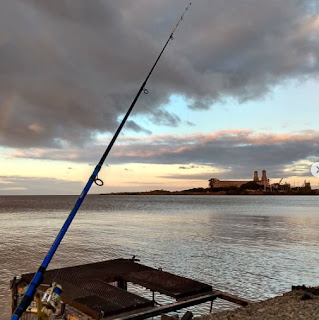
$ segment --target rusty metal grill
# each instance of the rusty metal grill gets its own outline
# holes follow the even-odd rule
[[[172,297],[176,299],[180,299],[188,296],[206,292],[212,291],[212,287],[203,283],[183,277],[178,276],[170,273],[158,270],[154,269],[150,270],[133,273],[123,276],[123,278],[127,281],[135,283],[145,287],[153,291],[156,291],[167,295]]]
[[[43,284],[48,284],[55,281],[62,285],[63,289],[62,299],[69,305],[89,315],[95,319],[99,318],[102,311],[105,317],[126,312],[148,307],[153,307],[153,302],[122,289],[111,285],[108,283],[117,281],[131,282],[172,297],[178,299],[197,294],[211,291],[212,287],[202,283],[166,272],[158,270],[139,264],[127,259],[116,259],[101,262],[66,268],[50,270],[45,273]],[[34,274],[26,274],[21,276],[25,282],[29,283]]]

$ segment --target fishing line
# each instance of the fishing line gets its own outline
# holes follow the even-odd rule
[[[28,288],[21,301],[12,315],[11,320],[18,320],[33,300],[35,294],[38,287],[41,283],[45,272],[59,245],[67,231],[70,225],[88,192],[93,183],[99,186],[103,186],[103,181],[98,178],[98,174],[122,129],[142,92],[148,95],[149,91],[146,87],[146,85],[152,73],[166,48],[169,42],[173,40],[173,36],[178,26],[183,19],[184,15],[192,3],[189,3],[176,25],[173,29],[163,48],[160,53],[145,79],[132,102],[128,110],[109,144],[86,184],[81,194],[77,200],[74,206],[56,238],[43,261],[28,287]]]

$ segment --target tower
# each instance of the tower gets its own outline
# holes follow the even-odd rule
[[[267,184],[268,181],[266,173],[266,170],[263,170],[262,172],[262,176],[261,181],[265,184]]]
[[[258,182],[259,180],[258,175],[258,171],[254,171],[254,176],[253,181]]]

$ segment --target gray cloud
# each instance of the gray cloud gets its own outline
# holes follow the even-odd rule
[[[113,133],[117,126],[119,117],[125,112],[177,19],[186,5],[184,1],[150,1],[138,0],[131,2],[122,0],[112,1],[101,0],[97,1],[78,0],[60,1],[18,0],[2,0],[0,6],[0,145],[15,147],[43,147],[62,148],[66,142],[75,145],[83,145],[94,138],[97,133]],[[318,33],[318,8],[315,1],[305,0],[271,0],[267,1],[251,0],[199,0],[194,3],[160,63],[148,86],[151,94],[142,96],[134,113],[144,114],[156,123],[175,126],[181,123],[179,117],[160,109],[172,93],[181,94],[189,100],[189,107],[195,109],[205,109],[212,103],[230,96],[242,101],[259,98],[268,92],[272,86],[290,79],[318,76],[319,58]],[[146,129],[131,121],[128,128],[146,133]]]
[[[173,114],[170,113],[164,110],[156,110],[151,118],[151,121],[154,123],[169,126],[174,127],[178,126],[181,122],[181,120],[177,115]]]
[[[216,173],[212,173],[208,172],[207,173],[197,174],[175,174],[159,176],[161,178],[168,179],[187,180],[205,181],[206,180],[207,182],[210,177],[211,179],[211,176],[216,176]],[[225,177],[224,174],[223,177]]]
[[[145,137],[139,138],[135,137],[131,139],[125,138],[114,149],[110,158],[111,163],[145,163],[168,164],[178,164],[180,169],[194,169],[204,165],[223,170],[223,177],[241,178],[250,177],[253,171],[266,169],[271,171],[273,177],[284,177],[296,175],[305,176],[310,174],[309,163],[318,161],[319,155],[319,131],[309,130],[288,134],[258,133],[248,130],[222,130],[207,135],[195,134],[184,136],[175,136],[169,135]],[[98,159],[102,153],[103,147],[101,145],[82,149],[65,150],[37,149],[18,150],[9,156],[13,157],[43,159],[68,160],[88,163],[94,159]],[[212,171],[212,175],[217,171]]]
[[[194,168],[199,168],[199,166],[191,165],[189,166],[180,166],[179,169],[185,170],[196,169]]]
[[[227,179],[253,179],[253,174],[255,170],[257,170],[260,178],[262,170],[267,170],[267,177],[271,179],[271,183],[278,182],[281,178],[286,179],[294,176],[298,177],[302,177],[305,179],[311,178],[312,176],[310,172],[310,166],[305,164],[296,164],[296,167],[291,170],[283,170],[286,168],[281,166],[271,165],[266,167],[260,166],[250,167],[236,164],[228,170],[220,172],[213,171],[207,170],[207,173],[197,174],[172,174],[160,176],[160,178],[168,179],[181,180],[186,180],[207,181],[212,178]],[[223,167],[218,167],[223,170]],[[303,167],[302,170],[298,168]],[[285,180],[282,181],[285,182]]]
[[[192,122],[188,121],[186,121],[186,124],[191,127],[195,126],[196,125]]]
[[[78,191],[79,192],[83,188],[83,183],[80,182],[68,181],[60,179],[37,177],[32,177],[10,176],[0,176],[0,194],[2,195],[19,194],[23,195],[34,194],[38,195],[63,194],[73,194]]]
[[[126,124],[126,128],[128,128],[133,131],[136,132],[142,132],[147,134],[151,134],[152,132],[149,130],[145,129],[140,126],[135,122],[131,120],[128,120]]]
[[[195,135],[184,137],[179,136],[175,137],[168,136],[162,137],[155,137],[148,141],[144,139],[143,144],[138,142],[133,144],[124,146],[122,145],[117,148],[113,157],[117,157],[126,162],[145,162],[152,163],[185,164],[184,168],[190,167],[185,165],[192,163],[210,165],[213,167],[219,168],[226,172],[223,176],[237,178],[249,177],[255,169],[261,170],[264,169],[271,170],[274,177],[285,177],[295,175],[305,176],[310,174],[309,161],[315,161],[319,156],[318,149],[319,131],[307,131],[291,134],[256,134],[248,130],[226,130],[213,133],[209,135]],[[290,171],[285,171],[288,167]]]

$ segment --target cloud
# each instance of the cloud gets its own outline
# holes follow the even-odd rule
[[[1,195],[19,194],[24,195],[30,195],[34,194],[38,195],[63,194],[73,194],[80,191],[84,184],[80,182],[62,180],[62,179],[47,178],[41,177],[33,177],[11,176],[0,176],[0,191]]]
[[[126,128],[128,128],[133,131],[136,132],[142,132],[146,134],[150,134],[153,133],[149,130],[145,129],[140,126],[135,122],[130,120],[128,120],[126,124]]]
[[[183,174],[185,175],[179,174],[171,174],[160,176],[158,177],[161,178],[168,179],[185,180],[189,180],[204,181],[210,179],[212,174],[213,175],[219,174],[225,177],[224,173],[220,172],[216,173],[217,172],[211,172],[207,171],[209,172],[198,174]]]
[[[250,176],[252,171],[265,169],[273,171],[273,176],[305,175],[309,175],[309,166],[308,171],[303,168],[302,172],[293,171],[298,168],[297,163],[301,161],[306,161],[308,165],[307,159],[318,155],[318,149],[319,131],[304,131],[292,134],[258,133],[248,130],[223,130],[206,135],[196,134],[189,136],[165,137],[155,136],[148,140],[144,139],[142,144],[136,143],[126,146],[120,145],[114,152],[113,157],[119,158],[124,162],[141,162],[175,164],[184,164],[193,163],[211,166],[223,170],[228,169],[229,176],[236,178],[241,178],[246,176]],[[289,168],[288,172],[284,169]]]
[[[66,142],[78,147],[95,140],[98,133],[113,133],[118,125],[118,121],[131,103],[139,87],[176,21],[186,5],[184,1],[157,0],[153,1],[138,0],[130,2],[122,0],[112,1],[71,0],[67,1],[1,0],[0,8],[0,146],[62,149]],[[318,77],[319,57],[318,36],[319,25],[318,8],[315,1],[305,0],[251,0],[197,0],[192,6],[164,55],[148,84],[149,94],[141,96],[134,113],[145,115],[156,124],[175,126],[182,124],[179,116],[163,110],[163,104],[167,103],[171,94],[183,95],[192,109],[206,109],[214,102],[230,97],[243,101],[261,98],[275,85],[290,80],[301,80],[307,77]],[[149,128],[143,128],[131,121],[127,128],[136,132],[147,132]]]
[[[199,168],[199,166],[191,165],[189,166],[180,166],[179,169],[186,170],[192,169]]]
[[[319,154],[319,131],[311,130],[283,134],[269,133],[257,133],[251,130],[232,129],[213,132],[209,134],[173,135],[156,135],[131,139],[127,137],[120,139],[120,144],[114,148],[108,161],[113,164],[134,163],[175,164],[179,165],[179,169],[185,170],[196,169],[203,165],[209,166],[234,178],[249,177],[254,170],[268,169],[272,171],[274,176],[308,175],[311,162],[317,161]],[[105,148],[100,145],[96,145],[83,149],[75,148],[71,150],[57,149],[23,149],[17,150],[7,156],[14,158],[27,158],[61,160],[89,163],[100,158]]]
[[[156,110],[153,115],[151,119],[153,123],[174,127],[178,126],[181,122],[181,120],[177,115],[171,114],[168,112],[164,110]]]
[[[191,127],[195,126],[196,125],[192,122],[188,121],[186,121],[186,124]]]

